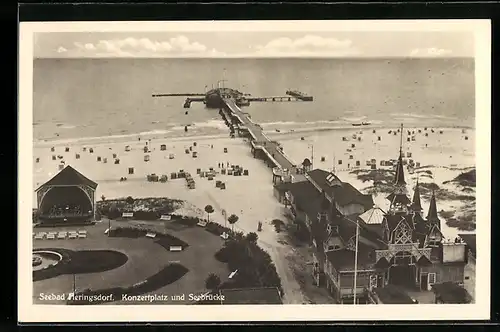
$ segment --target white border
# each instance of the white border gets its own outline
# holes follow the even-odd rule
[[[399,320],[490,319],[490,213],[491,201],[490,184],[491,172],[490,168],[491,78],[490,20],[393,20],[388,21],[275,21],[179,22],[82,22],[46,23],[38,22],[20,23],[19,72],[19,122],[18,229],[18,309],[20,322],[106,322],[163,321],[178,322],[201,321],[294,321]],[[366,305],[361,306],[337,305],[265,305],[207,306],[138,306],[75,306],[33,305],[32,300],[32,269],[31,265],[32,231],[31,221],[33,132],[32,128],[33,60],[33,33],[38,32],[109,32],[174,31],[178,32],[203,31],[216,31],[385,31],[473,31],[475,38],[476,102],[477,218],[476,304],[467,305],[390,305]]]

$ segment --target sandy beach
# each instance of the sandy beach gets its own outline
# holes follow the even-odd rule
[[[63,161],[98,183],[97,194],[98,200],[103,195],[108,199],[130,196],[135,197],[167,197],[185,200],[185,204],[180,213],[202,216],[204,207],[209,203],[215,210],[210,219],[225,225],[224,212],[240,216],[235,228],[245,233],[257,231],[257,221],[263,221],[263,231],[258,233],[260,246],[269,252],[281,277],[287,303],[301,304],[306,301],[287,258],[293,250],[274,229],[271,223],[273,219],[285,220],[283,207],[273,196],[271,169],[260,160],[253,158],[247,140],[218,135],[194,137],[179,133],[179,138],[161,138],[154,134],[146,135],[71,140],[34,143],[34,189],[55,175]],[[388,134],[389,128],[366,129],[349,129],[303,133],[291,132],[269,133],[268,135],[282,143],[285,153],[299,165],[304,158],[311,158],[311,145],[314,145],[314,168],[332,169],[335,156],[336,170],[340,178],[362,190],[369,188],[374,181],[361,181],[353,172],[356,161],[360,161],[360,169],[367,170],[366,160],[377,158],[377,165],[383,160],[395,159],[398,154],[400,135]],[[471,129],[462,134],[462,129],[443,129],[435,128],[425,131],[421,128],[407,128],[404,134],[404,153],[412,152],[412,159],[421,164],[421,169],[431,171],[432,177],[419,176],[419,183],[431,182],[455,192],[459,190],[454,184],[443,185],[443,181],[451,180],[466,169],[475,166],[474,133]],[[220,164],[238,165],[249,171],[249,176],[234,176],[218,174],[213,181],[197,176],[197,168],[206,171],[211,167],[220,172]],[[192,174],[196,183],[196,189],[188,189],[184,179],[170,179],[170,173],[183,170]],[[443,200],[438,197],[438,209],[446,211],[462,209],[464,202],[455,200]],[[167,183],[146,181],[146,176],[152,173],[169,176]],[[383,209],[387,208],[386,195],[381,193],[374,195],[375,203]],[[456,228],[447,227],[443,219],[443,231],[446,237],[452,237],[459,232]],[[416,172],[407,175],[408,186],[411,192],[417,176]],[[407,130],[415,131],[415,141],[406,142]],[[218,179],[226,184],[226,190],[221,190],[214,185]],[[424,196],[422,200],[425,210],[428,203]],[[134,174],[128,174],[130,167],[134,167]],[[126,177],[128,181],[120,181],[120,177]],[[362,140],[353,139],[353,133]],[[197,152],[197,157],[193,158],[192,152]],[[33,203],[35,208],[36,199],[34,195]],[[150,152],[143,152],[146,146]],[[344,165],[337,165],[341,159]],[[165,144],[165,150],[160,149]],[[119,164],[114,163],[119,158]]]

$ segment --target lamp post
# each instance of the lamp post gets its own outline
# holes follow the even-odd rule
[[[356,305],[357,299],[357,274],[358,258],[359,238],[359,222],[350,219],[346,217],[344,217],[344,219],[356,225],[355,244],[355,252],[354,273],[353,295],[354,305]]]
[[[311,149],[311,169],[314,169],[314,164],[313,166],[314,160],[314,146],[312,143],[309,145]]]

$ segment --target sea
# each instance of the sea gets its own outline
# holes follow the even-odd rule
[[[151,94],[166,93],[202,93],[218,84],[237,89],[253,96],[283,96],[287,90],[298,90],[314,97],[314,102],[253,102],[243,109],[267,131],[296,130],[333,130],[340,128],[352,127],[352,123],[367,122],[377,126],[396,126],[403,122],[404,126],[475,127],[475,100],[474,59],[462,58],[433,59],[246,59],[34,59],[33,126],[35,140],[71,139],[156,133],[165,137],[178,135],[187,125],[193,134],[228,133],[216,109],[206,109],[203,103],[193,103],[190,109],[183,109],[184,97],[165,97],[153,98]]]

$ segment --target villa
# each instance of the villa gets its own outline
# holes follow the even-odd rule
[[[441,232],[441,222],[438,216],[436,196],[432,194],[426,217],[423,216],[418,181],[415,187],[412,199],[408,196],[407,185],[404,175],[404,162],[401,149],[397,162],[393,190],[387,198],[390,202],[390,208],[386,212],[374,206],[372,197],[361,193],[351,185],[340,180],[334,173],[316,169],[305,173],[306,181],[292,183],[278,184],[275,193],[284,192],[284,202],[297,225],[309,231],[311,245],[313,249],[313,277],[317,286],[326,287],[338,303],[353,303],[356,293],[356,303],[373,303],[373,290],[393,285],[411,291],[433,291],[433,285],[450,282],[461,288],[464,284],[464,273],[467,260],[466,244],[462,240],[446,241]]]

